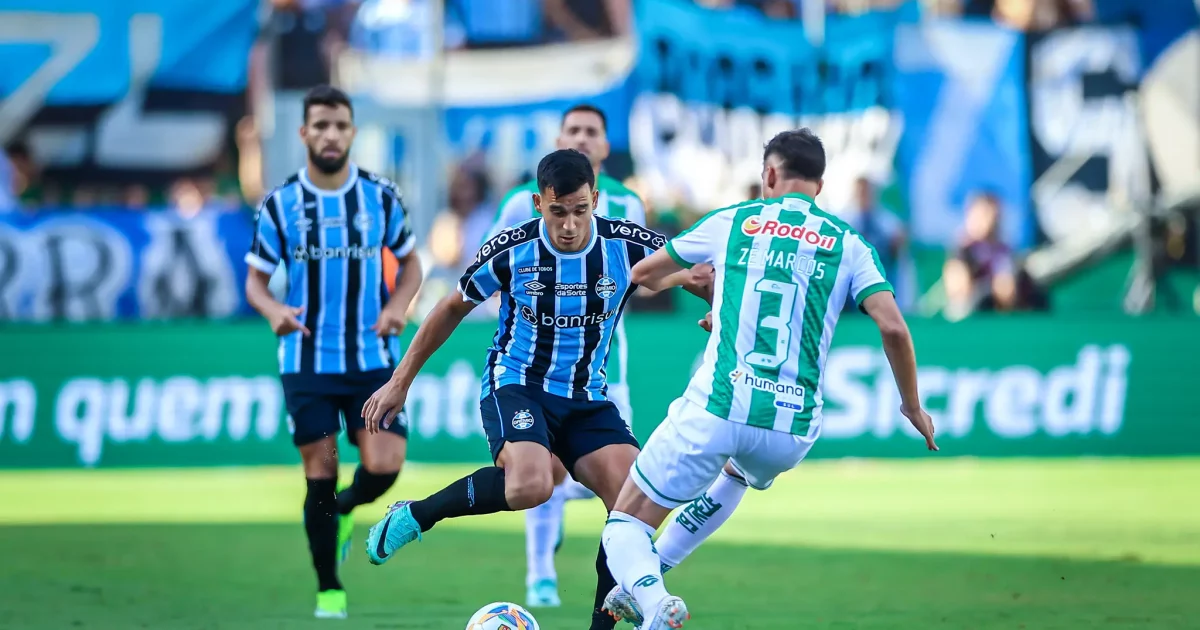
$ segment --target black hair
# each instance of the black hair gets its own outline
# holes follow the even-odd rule
[[[344,105],[349,110],[353,119],[353,108],[349,96],[338,88],[328,85],[319,85],[310,89],[306,94],[303,103],[304,120],[307,124],[310,107],[321,105],[333,108]]]
[[[603,111],[597,107],[586,103],[581,103],[573,106],[566,110],[563,114],[560,126],[565,124],[567,118],[571,113],[582,112],[595,114],[600,118],[602,128],[607,134],[607,118]]]
[[[546,155],[539,163],[537,170],[537,184],[539,192],[543,194],[551,188],[558,197],[573,193],[581,189],[585,184],[595,189],[595,175],[589,159],[582,153],[574,149],[561,149]]]
[[[780,132],[765,145],[763,161],[772,155],[779,157],[786,178],[816,182],[823,178],[826,165],[826,155],[821,141],[808,127]]]

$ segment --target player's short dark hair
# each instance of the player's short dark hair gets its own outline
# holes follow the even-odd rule
[[[560,126],[565,124],[567,118],[570,114],[578,112],[591,113],[596,115],[600,118],[602,128],[607,134],[607,118],[603,111],[593,105],[586,103],[579,103],[566,110],[563,114]]]
[[[764,163],[772,154],[779,158],[786,177],[814,182],[822,180],[826,166],[826,155],[821,141],[808,127],[780,132],[766,144],[764,151]]]
[[[309,112],[311,107],[320,105],[335,108],[339,106],[345,106],[349,110],[353,119],[353,108],[349,96],[338,88],[328,85],[319,85],[310,89],[306,94],[303,102],[304,122],[308,121]]]
[[[589,159],[582,153],[574,149],[561,149],[546,155],[540,162],[537,169],[537,184],[540,193],[553,189],[557,197],[573,193],[581,189],[585,184],[594,189],[595,185],[595,175]]]

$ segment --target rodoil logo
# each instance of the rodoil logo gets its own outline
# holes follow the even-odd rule
[[[752,216],[745,219],[741,226],[742,233],[748,236],[771,236],[779,238],[786,238],[813,245],[822,250],[833,250],[837,243],[837,237],[822,235],[801,225],[796,225],[785,223],[775,220],[764,220],[758,216]]]

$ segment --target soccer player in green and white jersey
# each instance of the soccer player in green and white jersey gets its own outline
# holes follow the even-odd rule
[[[568,476],[564,467],[555,461],[555,489],[550,501],[526,512],[527,578],[526,604],[531,607],[555,607],[560,605],[554,559],[555,552],[561,541],[564,506],[566,500],[592,498],[595,494]],[[556,144],[558,149],[575,149],[587,156],[594,170],[599,195],[595,215],[628,220],[644,226],[646,218],[644,205],[638,195],[613,178],[601,172],[601,165],[609,155],[610,148],[607,137],[607,120],[602,110],[590,105],[579,103],[564,112]],[[624,322],[618,321],[606,369],[608,384],[608,397],[617,407],[623,419],[632,427],[632,412],[626,378],[627,344]],[[488,238],[495,236],[504,229],[537,217],[532,195],[539,192],[535,180],[509,190],[502,200]]]
[[[675,536],[674,562],[681,560],[680,549],[689,545],[680,534],[703,522],[706,536],[722,523],[733,506],[720,504],[724,519],[708,518],[716,509],[713,494],[730,484],[766,490],[777,476],[799,465],[821,432],[822,372],[842,305],[850,295],[881,329],[883,346],[901,395],[901,411],[925,439],[927,449],[936,450],[931,419],[920,405],[913,342],[874,248],[844,222],[816,206],[826,163],[821,141],[807,129],[781,132],[765,146],[762,182],[764,198],[713,211],[632,269],[635,283],[657,290],[665,289],[671,273],[706,262],[716,267],[713,310],[704,327],[712,329],[702,364],[682,396],[673,403],[635,461],[602,535],[611,571],[626,599],[625,606],[608,606],[607,610],[648,630],[680,627],[689,616],[685,603],[665,590],[661,560],[651,536],[673,508],[689,505],[658,541],[660,550]]]

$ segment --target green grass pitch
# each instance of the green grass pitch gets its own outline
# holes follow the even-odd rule
[[[807,462],[766,493],[752,492],[723,530],[666,579],[668,588],[687,599],[694,615],[688,630],[849,629],[909,629],[1200,628],[1200,459],[1122,460],[924,460]],[[349,621],[313,621],[315,579],[309,566],[300,518],[304,484],[299,468],[37,472],[0,472],[0,628],[40,629],[299,628],[460,630],[473,610],[493,600],[523,601],[525,560],[522,516],[515,513],[446,522],[382,567],[368,565],[362,545],[367,527],[381,515],[387,500],[423,496],[471,470],[463,467],[411,465],[385,500],[358,510],[354,554],[341,573],[351,598]],[[534,611],[544,630],[586,629],[594,584],[593,563],[604,515],[599,501],[568,503],[567,540],[558,558],[564,608]]]

